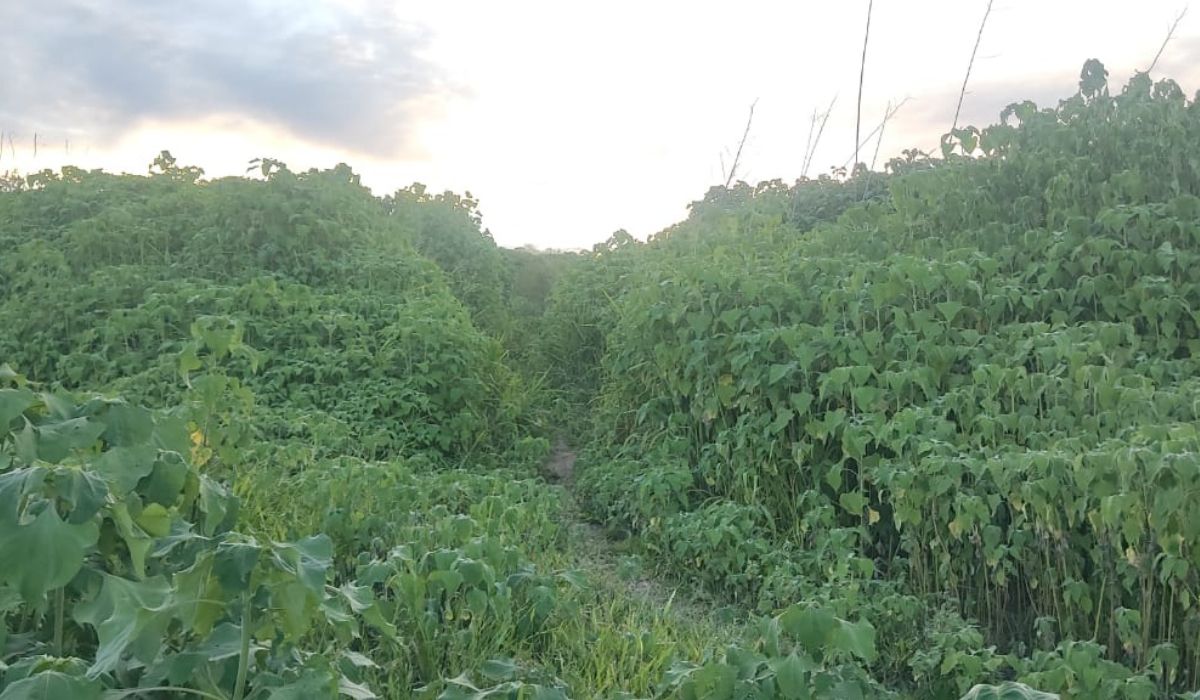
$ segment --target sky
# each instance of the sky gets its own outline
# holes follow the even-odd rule
[[[162,149],[214,176],[243,174],[251,158],[273,157],[298,170],[347,162],[378,195],[420,181],[435,190],[469,191],[480,200],[485,225],[501,245],[584,249],[623,228],[641,239],[685,217],[688,205],[723,180],[754,104],[754,116],[736,175],[749,181],[801,177],[812,113],[833,106],[807,175],[814,176],[853,161],[857,94],[868,0],[743,0],[737,3],[702,0],[423,0],[0,0],[0,25],[7,28],[0,54],[0,172],[75,166],[141,173]],[[1083,61],[1098,57],[1109,69],[1114,90],[1136,70],[1148,68],[1185,4],[1180,0],[993,0],[958,122],[985,126],[1010,102],[1029,99],[1048,107],[1073,93]],[[880,166],[905,148],[933,149],[950,126],[988,0],[876,0],[873,7],[863,83],[862,134],[876,130],[890,104],[903,104],[881,133],[862,148],[859,160]],[[1200,8],[1183,18],[1152,75],[1176,79],[1190,96],[1200,89]]]

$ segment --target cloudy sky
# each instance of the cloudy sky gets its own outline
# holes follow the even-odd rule
[[[683,217],[687,204],[722,179],[722,159],[737,147],[751,103],[757,104],[740,174],[750,181],[801,175],[812,110],[834,106],[809,175],[849,163],[853,154],[855,101],[867,1],[755,0],[609,0],[598,2],[544,0],[0,0],[0,24],[6,31],[0,54],[0,170],[56,168],[65,163],[140,173],[163,148],[212,175],[241,174],[252,157],[273,156],[296,168],[350,163],[379,194],[418,180],[436,189],[469,190],[481,199],[485,223],[504,246],[587,247],[621,227],[643,237]],[[1047,106],[1072,92],[1084,59],[1101,58],[1116,84],[1150,63],[1184,4],[1183,0],[994,0],[959,122],[988,124],[1007,103],[1026,98]],[[908,100],[861,159],[883,161],[907,147],[933,148],[951,121],[986,0],[877,0],[874,7],[865,76],[863,133],[873,130],[889,105]],[[1200,87],[1200,13],[1200,7],[1182,21],[1154,74],[1177,79],[1190,96]]]

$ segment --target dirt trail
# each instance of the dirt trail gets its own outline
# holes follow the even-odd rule
[[[689,624],[706,623],[728,634],[731,640],[736,629],[727,618],[728,610],[722,609],[686,584],[676,584],[654,575],[638,556],[630,553],[627,541],[615,541],[606,535],[603,528],[587,520],[578,505],[575,489],[574,474],[576,455],[565,438],[559,436],[543,468],[550,480],[561,485],[567,501],[563,513],[571,544],[579,565],[602,586],[611,590],[623,590],[630,595]]]
[[[564,437],[560,436],[556,440],[551,453],[545,465],[546,472],[555,480],[569,488],[573,487],[574,466],[576,459],[576,455],[570,448]]]

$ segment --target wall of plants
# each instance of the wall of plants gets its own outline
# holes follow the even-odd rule
[[[1102,65],[1087,63],[1076,95],[1049,109],[1017,102],[991,127],[947,134],[940,159],[896,161],[885,175],[856,174],[860,204],[829,208],[821,181],[731,194],[738,204],[722,208],[716,195],[694,206],[692,217],[650,241],[623,270],[600,254],[591,263],[623,281],[603,286],[618,299],[600,330],[602,384],[594,399],[596,425],[580,487],[594,517],[637,536],[662,565],[768,614],[799,598],[822,598],[876,621],[880,656],[872,670],[887,683],[946,689],[922,697],[958,697],[981,672],[1020,680],[1067,697],[1159,697],[1200,684],[1200,611],[1197,607],[1200,467],[1197,450],[1200,209],[1200,109],[1175,83],[1137,76],[1117,94],[1110,94]],[[885,185],[887,197],[864,192],[868,176]],[[951,618],[959,637],[946,639]]]

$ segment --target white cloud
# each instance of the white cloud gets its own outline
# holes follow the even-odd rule
[[[844,163],[853,153],[854,111],[866,1],[830,3],[789,0],[746,0],[742,3],[672,0],[591,2],[452,0],[384,5],[380,0],[306,0],[304,4],[255,5],[268,15],[289,7],[290,23],[325,37],[332,53],[300,52],[308,62],[329,54],[357,69],[347,74],[355,90],[306,90],[303,84],[282,82],[278,94],[258,96],[297,113],[288,119],[225,99],[208,119],[163,112],[111,145],[93,147],[97,161],[122,164],[133,159],[139,172],[161,147],[214,173],[241,171],[249,158],[271,154],[299,168],[349,162],[380,192],[420,180],[435,188],[469,189],[481,199],[486,223],[505,245],[588,246],[621,227],[643,237],[684,216],[686,205],[720,179],[720,153],[737,144],[750,102],[759,99],[743,171],[753,179],[798,177],[811,113],[839,95],[812,172]],[[1030,98],[1046,103],[1072,93],[1083,60],[1098,57],[1111,69],[1114,87],[1150,62],[1180,6],[1178,0],[1060,0],[1038,3],[998,0],[987,27],[963,108],[965,122],[990,121],[1007,102]],[[985,1],[875,2],[863,101],[864,133],[875,127],[889,100],[912,98],[884,133],[881,161],[910,146],[933,147],[950,122]],[[1200,86],[1200,17],[1186,19],[1156,72],[1177,78],[1189,92]],[[255,25],[273,54],[200,39],[209,51],[223,52],[227,75],[247,66],[287,68],[288,56],[272,25]],[[405,106],[402,150],[371,146],[371,133],[393,123],[392,98]],[[197,85],[194,104],[225,94],[211,83]],[[0,103],[0,129],[6,115],[25,113],[19,105]],[[387,79],[396,55],[407,72]],[[388,94],[388,79],[410,88]],[[373,24],[403,28],[390,35]],[[339,70],[319,73],[336,82]]]

